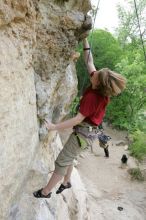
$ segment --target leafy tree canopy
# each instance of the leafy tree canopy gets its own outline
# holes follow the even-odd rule
[[[139,38],[139,29],[134,2],[133,0],[129,0],[125,3],[127,3],[127,7],[124,7],[120,5],[118,5],[118,9],[119,21],[119,26],[117,29],[117,35],[121,44],[122,44],[124,47],[126,43],[134,42],[133,43]],[[139,22],[141,29],[142,36],[145,41],[146,37],[146,1],[144,0],[136,0],[136,4],[138,16],[139,18]],[[136,44],[135,45],[136,47]]]

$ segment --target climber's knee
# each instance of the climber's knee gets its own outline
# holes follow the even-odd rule
[[[54,172],[62,176],[65,176],[67,173],[68,166],[61,166],[55,162],[55,171]]]

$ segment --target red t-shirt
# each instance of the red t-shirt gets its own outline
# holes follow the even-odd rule
[[[84,120],[90,124],[96,125],[100,125],[102,122],[103,118],[105,114],[105,110],[107,105],[109,101],[109,97],[100,95],[96,89],[92,89],[90,86],[84,93],[82,98],[80,102],[80,106],[79,111],[82,115],[86,117]]]

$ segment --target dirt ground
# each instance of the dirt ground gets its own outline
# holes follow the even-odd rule
[[[137,166],[135,159],[129,156],[129,153],[125,144],[118,146],[117,147],[117,143],[121,141],[125,142],[126,133],[122,132],[119,132],[110,128],[106,128],[106,133],[112,137],[109,148],[110,154],[109,158],[104,157],[103,149],[99,147],[98,142],[95,142],[93,148],[93,152],[92,154],[90,148],[80,156],[78,162],[77,168],[84,183],[87,191],[89,195],[89,202],[90,204],[89,209],[91,214],[89,219],[93,220],[146,220],[146,182],[139,182],[135,180],[131,180],[131,177],[128,172],[128,168],[132,168]],[[129,157],[128,159],[128,163],[126,167],[121,168],[121,158],[124,153]]]

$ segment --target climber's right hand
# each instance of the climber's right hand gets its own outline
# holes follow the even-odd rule
[[[46,120],[45,121],[45,125],[46,127],[49,131],[54,130],[55,130],[55,124],[53,124],[53,123]]]

